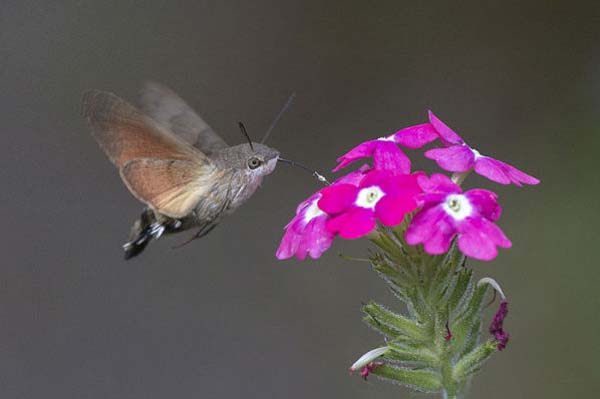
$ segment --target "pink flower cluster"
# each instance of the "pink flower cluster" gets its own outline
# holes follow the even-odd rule
[[[464,192],[458,184],[446,175],[436,173],[430,176],[422,172],[411,172],[411,161],[399,147],[419,148],[438,140],[444,147],[427,150],[425,156],[436,161],[439,167],[450,172],[460,173],[475,172],[499,184],[538,184],[539,180],[503,162],[481,154],[465,143],[463,139],[429,111],[429,123],[408,127],[388,136],[362,143],[338,159],[339,163],[334,172],[356,161],[369,157],[373,160],[372,167],[366,165],[341,178],[311,196],[297,207],[296,215],[286,227],[286,231],[276,254],[279,259],[286,259],[294,256],[303,260],[308,253],[312,258],[318,258],[328,249],[336,236],[348,239],[355,239],[371,233],[379,223],[385,226],[395,226],[401,223],[407,213],[416,212],[406,232],[406,242],[412,245],[422,244],[428,254],[437,255],[446,252],[455,236],[459,248],[465,255],[482,260],[491,260],[497,256],[497,247],[509,248],[512,243],[494,222],[500,217],[501,209],[495,193],[481,189],[472,189]]]

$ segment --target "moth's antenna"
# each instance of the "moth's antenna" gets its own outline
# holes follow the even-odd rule
[[[241,121],[239,122],[238,123],[239,127],[242,133],[245,137],[247,140],[249,144],[251,149],[254,151],[253,145],[251,140],[249,136],[243,123]]]
[[[304,170],[308,172],[313,176],[315,177],[321,182],[327,185],[331,184],[324,176],[317,171],[308,167],[301,163],[291,160],[282,158],[278,158],[278,161],[281,162],[289,164],[289,165],[297,167]]]
[[[274,128],[279,121],[282,116],[289,107],[293,101],[297,93],[293,92],[292,93],[289,97],[286,103],[279,112],[271,124],[269,128],[261,141],[261,143],[265,143]]]

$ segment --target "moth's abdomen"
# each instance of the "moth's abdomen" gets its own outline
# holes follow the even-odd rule
[[[193,215],[201,224],[207,221],[215,221],[219,219],[225,210],[229,207],[230,201],[229,197],[231,190],[229,189],[230,185],[226,184],[229,179],[225,178],[218,182],[213,182],[210,189],[207,193],[207,195],[201,198],[194,209]]]

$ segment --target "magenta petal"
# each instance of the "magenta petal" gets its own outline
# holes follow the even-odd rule
[[[301,235],[296,233],[293,229],[287,229],[284,235],[276,252],[276,257],[281,260],[290,258],[296,254],[296,251],[300,243]],[[303,260],[305,256],[299,254],[297,259]]]
[[[443,253],[447,251],[450,245],[452,238],[455,234],[455,230],[444,210],[439,206],[435,206],[421,210],[415,215],[409,227],[406,232],[406,236],[407,243],[414,245],[422,243],[427,253],[434,255]]]
[[[347,212],[345,212],[331,218],[327,221],[326,228],[327,231],[336,234],[338,234],[342,227],[347,223],[349,216]]]
[[[407,196],[406,197],[390,196],[385,195],[376,205],[376,215],[383,225],[390,226],[395,226],[401,223],[406,213],[410,212],[416,208],[416,203],[413,197]]]
[[[540,183],[540,180],[532,176],[525,173],[514,167],[510,165],[500,161],[495,161],[501,163],[505,167],[506,173],[510,176],[511,180],[514,184],[521,183],[532,185],[536,185]]]
[[[439,137],[437,132],[431,123],[422,124],[413,126],[402,129],[395,133],[392,137],[396,143],[408,148],[419,148],[433,141]]]
[[[422,192],[417,180],[423,174],[406,174],[398,175],[390,171],[385,171],[375,170],[365,175],[365,176],[360,185],[361,188],[373,186],[377,186],[388,195],[398,195],[412,197]]]
[[[493,192],[482,189],[473,189],[466,192],[465,195],[478,213],[489,220],[496,221],[500,217],[502,209],[501,208],[497,201],[497,195]]]
[[[343,168],[349,164],[357,160],[367,157],[371,156],[379,140],[372,140],[360,144],[336,160],[340,163],[332,170],[335,172]]]
[[[276,255],[277,259],[287,259],[293,256],[301,260],[305,259],[307,253],[314,259],[319,257],[330,247],[335,235],[325,230],[326,223],[328,218],[325,214],[321,216],[313,218],[300,232],[297,228],[302,224],[295,223],[296,228],[289,228],[287,229],[277,250]]]
[[[307,208],[315,201],[321,196],[320,192],[316,192],[307,199],[299,204],[296,210],[297,215],[301,213]],[[294,220],[292,220],[291,224]]]
[[[321,190],[321,197],[318,202],[318,207],[325,212],[331,215],[333,215],[344,211],[350,207],[354,201],[356,197],[358,189],[356,186],[349,184],[336,184],[326,187]]]
[[[385,141],[379,140],[379,143],[375,147],[373,153],[373,165],[375,170],[387,170],[402,174],[406,174],[410,173],[411,161],[398,147],[393,141]]]
[[[396,176],[392,179],[382,182],[382,186],[384,191],[390,193],[394,195],[400,196],[412,199],[417,195],[421,193],[422,191],[417,179],[422,175],[418,174],[413,174],[411,175],[404,175]]]
[[[364,177],[366,172],[370,169],[370,165],[365,165],[357,170],[351,172],[346,175],[339,178],[335,180],[334,184],[349,184],[357,186]]]
[[[315,218],[308,223],[304,232],[303,239],[306,244],[306,250],[312,259],[318,259],[331,245],[335,236],[326,230],[326,223],[329,217],[323,216]]]
[[[417,181],[422,190],[429,193],[437,192],[446,193],[459,193],[462,191],[459,185],[455,183],[447,176],[439,173],[435,173],[428,177],[425,175],[420,175],[417,177]]]
[[[386,184],[386,182],[394,180],[397,177],[403,176],[404,175],[397,176],[392,172],[388,170],[378,170],[376,169],[366,174],[360,184],[360,188],[375,186],[379,186],[380,187]]]
[[[470,148],[466,145],[456,145],[446,148],[438,148],[426,151],[424,155],[428,158],[435,160],[442,169],[453,172],[465,172],[471,169],[473,165],[475,156]]]
[[[323,213],[319,213],[308,215],[306,213],[311,206],[319,199],[321,193],[316,193],[308,199],[300,204],[294,217],[288,224],[284,235],[276,252],[277,259],[286,259],[295,256],[302,261],[308,252],[312,258],[316,258],[329,248],[334,238],[333,234],[325,230],[325,225],[329,216]]]
[[[458,245],[460,250],[466,255],[473,258],[486,261],[494,259],[497,255],[497,251],[496,246],[509,248],[512,244],[499,227],[485,218],[469,217],[462,221],[458,227],[459,232]]]
[[[463,139],[450,128],[443,122],[439,119],[430,111],[428,111],[429,120],[446,146],[447,145],[463,144],[464,143]]]
[[[500,184],[514,184],[518,186],[522,185],[521,183],[532,185],[538,184],[540,181],[534,177],[527,174],[517,169],[510,165],[496,159],[484,156],[480,156],[475,162],[475,172],[491,180]]]
[[[511,179],[500,166],[494,159],[487,157],[480,157],[475,161],[475,165],[474,169],[476,173],[481,175],[497,183],[506,185],[511,183]]]
[[[342,237],[348,239],[355,239],[363,236],[372,231],[375,226],[375,219],[373,210],[362,208],[353,208],[347,212],[333,218],[328,221],[326,227],[328,231],[339,234]]]
[[[440,192],[434,192],[432,193],[423,193],[415,197],[415,199],[419,207],[426,206],[430,206],[437,205],[445,201],[448,194]]]

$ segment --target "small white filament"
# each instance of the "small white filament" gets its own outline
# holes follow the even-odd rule
[[[484,284],[488,284],[494,288],[500,295],[503,300],[507,299],[506,298],[506,297],[498,282],[492,278],[488,277],[487,277],[480,279],[477,284],[477,286],[480,286]]]
[[[351,371],[355,371],[360,370],[376,359],[383,355],[389,351],[389,347],[385,346],[387,347],[382,347],[374,349],[366,353],[359,358],[350,368]]]

